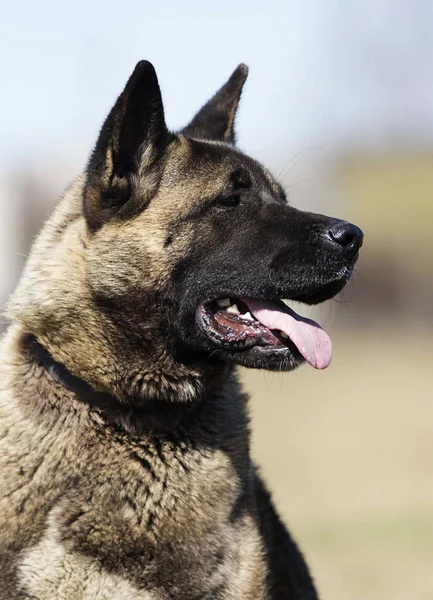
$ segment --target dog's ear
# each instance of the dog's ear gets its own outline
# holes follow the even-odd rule
[[[88,225],[91,230],[96,230],[115,212],[131,212],[138,207],[131,207],[131,183],[135,175],[145,176],[149,174],[156,175],[157,165],[170,138],[165,122],[161,94],[154,68],[148,61],[140,61],[128,81],[103,125],[97,142],[88,164],[86,173],[87,177],[84,193],[84,211]],[[150,183],[155,182],[157,177],[148,177]],[[151,185],[147,191],[149,195],[152,191]],[[146,201],[141,197],[141,202]]]
[[[189,124],[180,132],[185,135],[200,139],[219,141],[235,144],[235,140],[234,121],[242,90],[244,84],[248,74],[248,67],[244,64],[240,64],[233,73],[229,79],[201,109]]]

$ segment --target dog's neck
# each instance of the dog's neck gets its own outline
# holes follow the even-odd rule
[[[46,404],[46,398],[51,397],[49,403],[51,408],[42,406],[37,407],[33,405],[32,410],[36,408],[38,413],[52,419],[53,398],[61,398],[60,404],[55,403],[60,412],[79,413],[83,410],[98,416],[104,422],[134,436],[159,436],[176,430],[179,425],[185,426],[189,416],[193,417],[194,413],[204,400],[212,405],[215,394],[210,392],[206,399],[201,397],[187,403],[167,401],[150,397],[144,398],[130,398],[127,402],[121,401],[110,394],[95,390],[89,383],[71,373],[66,366],[53,358],[50,354],[33,335],[21,332],[18,336],[20,351],[25,357],[25,363],[34,365],[42,373],[36,377],[36,381],[44,380],[43,394],[39,394],[39,388],[30,393],[36,392],[33,402]],[[64,391],[59,397],[59,385]],[[57,387],[57,391],[51,390],[52,386]]]
[[[109,409],[119,404],[113,397],[106,393],[94,390],[90,384],[72,374],[63,364],[55,360],[51,355],[37,340],[34,336],[29,335],[27,339],[27,343],[32,352],[40,363],[51,377],[65,388],[84,400],[90,404],[103,409]]]
[[[7,315],[12,323],[20,323],[25,331],[33,333],[55,361],[65,366],[70,373],[89,383],[94,389],[102,390],[126,404],[132,399],[147,398],[159,395],[158,399],[189,403],[206,394],[215,377],[225,378],[225,369],[205,362],[188,366],[171,354],[154,328],[149,330],[147,323],[137,321],[131,329],[130,323],[121,322],[122,310],[113,316],[108,308],[97,305],[87,279],[86,253],[87,231],[82,211],[82,192],[83,180],[79,179],[70,188],[35,243],[22,277],[9,304]],[[150,311],[155,317],[156,308]],[[38,275],[49,273],[49,277]]]

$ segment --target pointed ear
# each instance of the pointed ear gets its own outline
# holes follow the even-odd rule
[[[188,126],[187,126],[180,132],[185,135],[196,138],[217,141],[221,141],[234,144],[235,142],[234,121],[243,86],[248,74],[248,67],[244,64],[240,64],[233,73],[229,79],[203,107],[196,115]]]
[[[97,230],[113,211],[117,213],[129,203],[131,195],[131,180],[134,175],[144,175],[155,168],[156,164],[161,157],[169,139],[169,134],[165,124],[162,100],[157,78],[154,68],[148,61],[139,61],[134,71],[103,125],[97,142],[87,167],[87,178],[84,197],[84,211],[90,230]]]

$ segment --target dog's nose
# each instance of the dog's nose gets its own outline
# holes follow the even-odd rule
[[[333,244],[337,244],[344,252],[349,257],[356,255],[362,245],[364,235],[361,229],[355,225],[348,222],[338,221],[327,231],[327,236]]]

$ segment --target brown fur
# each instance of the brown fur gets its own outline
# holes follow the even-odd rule
[[[12,580],[39,598],[165,598],[171,583],[151,567],[142,571],[143,552],[157,562],[158,546],[170,546],[173,553],[162,560],[169,562],[167,572],[179,565],[187,569],[189,563],[201,575],[199,583],[190,582],[183,594],[203,594],[203,581],[207,580],[206,561],[215,549],[214,540],[221,535],[220,522],[226,522],[239,491],[237,469],[242,469],[231,446],[239,446],[242,440],[226,440],[227,447],[217,451],[191,448],[181,425],[183,415],[173,409],[172,422],[177,425],[179,443],[161,442],[156,438],[131,434],[131,416],[122,410],[112,422],[98,410],[82,403],[50,377],[27,350],[22,328],[18,326],[11,329],[3,342],[3,382],[8,391],[2,393],[1,413],[2,431],[2,474],[6,481],[0,513],[1,547],[6,553],[0,598],[14,598]],[[228,568],[251,570],[249,578],[236,578],[233,591],[226,598],[257,598],[257,588],[264,585],[259,535],[247,517],[233,527],[231,549],[220,566],[221,574]],[[212,419],[216,427],[224,417],[220,407],[222,397],[213,407],[207,404],[194,414],[195,421]],[[217,571],[206,583],[212,590],[223,577]],[[233,395],[233,383],[229,383],[220,397]],[[11,390],[15,391],[18,402],[11,401]],[[152,596],[141,589],[153,589]]]
[[[198,280],[185,280],[191,255],[206,257],[217,255],[222,243],[213,220],[199,218],[230,193],[230,181],[248,171],[264,203],[270,201],[274,210],[285,204],[283,192],[269,173],[232,146],[234,117],[247,69],[242,65],[184,132],[161,142],[167,136],[156,78],[149,64],[140,62],[103,128],[87,171],[72,183],[36,241],[8,310],[10,325],[0,348],[0,462],[2,483],[0,497],[0,599],[36,598],[40,600],[211,600],[313,600],[317,598],[306,564],[278,517],[250,459],[247,399],[239,389],[232,362],[182,348],[190,339],[177,340],[172,332],[181,302]],[[130,111],[143,130],[142,138],[128,120]],[[70,381],[83,382],[91,392],[83,392]],[[149,107],[144,116],[136,117],[141,105]]]

